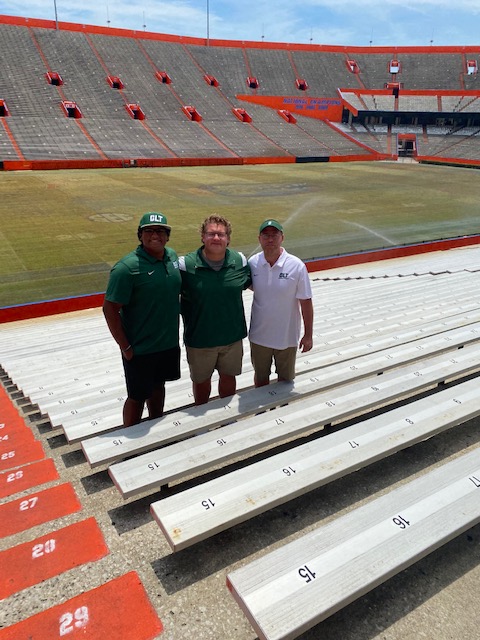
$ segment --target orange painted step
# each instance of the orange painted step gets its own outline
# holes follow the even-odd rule
[[[33,440],[33,432],[26,424],[23,418],[12,408],[9,410],[5,411],[4,407],[0,407],[0,443],[5,440],[5,436],[11,436],[18,434],[24,434],[26,438],[28,433]]]
[[[64,637],[85,640],[151,640],[163,632],[163,625],[150,603],[137,573],[132,571],[97,588],[82,594],[9,627],[0,630],[0,640],[48,640]]]
[[[10,415],[6,415],[0,408],[0,438],[6,435],[11,435],[15,433],[22,433],[29,432],[33,435],[32,431],[28,428],[23,419],[17,413]]]
[[[81,505],[71,484],[65,483],[0,505],[0,537],[5,537],[26,530],[35,526],[75,512],[81,509]]]
[[[17,420],[13,420],[6,418],[0,418],[0,420],[5,420],[0,423],[0,446],[13,438],[16,438],[26,440],[36,440],[32,430],[26,426],[24,421],[20,418]]]
[[[97,560],[106,555],[108,550],[95,518],[91,518],[76,523],[33,540],[0,552],[0,600],[15,593],[80,565]]]
[[[0,448],[0,471],[14,468],[41,459],[45,457],[44,451],[41,442],[35,440],[32,442],[26,442]]]
[[[24,466],[20,468],[0,473],[0,499],[11,496],[21,491],[32,488],[59,478],[58,472],[52,459],[47,458]]]
[[[34,433],[27,427],[25,425],[23,428],[9,429],[4,432],[0,431],[0,452],[6,451],[7,449],[35,441]]]
[[[18,416],[18,412],[16,408],[8,394],[3,387],[0,387],[0,418],[3,420],[4,415],[13,415],[15,412]]]

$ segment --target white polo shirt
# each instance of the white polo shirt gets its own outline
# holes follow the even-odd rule
[[[257,253],[249,259],[254,295],[252,306],[249,333],[249,340],[256,344],[276,349],[298,346],[301,330],[301,314],[299,300],[312,298],[311,285],[305,264],[298,258],[290,254],[282,246],[282,252],[275,264],[271,267],[265,258],[263,252]]]

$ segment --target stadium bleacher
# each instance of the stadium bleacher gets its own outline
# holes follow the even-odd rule
[[[418,126],[414,120],[429,114],[432,126],[442,126],[431,119],[453,113],[464,119],[448,131],[462,137],[464,127],[474,126],[479,113],[474,85],[476,74],[466,75],[463,49],[453,54],[434,47],[426,54],[401,49],[390,55],[370,47],[354,53],[315,47],[250,46],[208,43],[147,37],[135,32],[118,33],[103,29],[55,29],[49,24],[5,24],[0,20],[2,98],[8,106],[9,116],[1,118],[0,162],[78,161],[130,163],[221,160],[239,163],[248,158],[274,158],[349,159],[397,157],[396,137],[369,129],[369,135],[362,135],[346,114],[343,119],[348,128],[330,127],[314,112],[319,108],[310,99],[345,100],[345,107],[367,113],[365,126],[382,125],[383,113],[400,115],[389,123],[399,127]],[[459,152],[453,147],[417,143],[414,156],[439,161],[464,159],[472,146],[471,162],[478,162],[477,141],[474,137]],[[66,100],[76,103],[82,118],[67,118],[60,104]],[[297,122],[287,123],[275,112],[282,106],[290,107]],[[146,118],[133,120],[126,107],[137,104]],[[47,82],[46,73],[59,73],[64,83],[57,87]],[[252,121],[240,122],[232,111],[245,108]],[[184,107],[191,106],[200,114],[196,121],[189,120]],[[119,77],[123,87],[113,89],[107,77]],[[398,73],[390,73],[391,56],[398,58]],[[325,120],[340,125],[341,110]],[[356,74],[348,67],[347,60],[355,60]],[[214,76],[216,86],[207,83],[204,76]],[[259,85],[250,87],[247,78],[255,78]],[[385,87],[398,86],[397,97]],[[304,92],[297,85],[299,79],[307,83]],[[169,82],[161,82],[161,74],[168,74]]]
[[[295,637],[357,637],[355,629],[345,630],[353,608],[367,627],[380,629],[387,640],[400,637],[407,622],[427,636],[440,617],[439,608],[450,610],[468,597],[479,570],[468,547],[479,542],[480,509],[474,492],[480,469],[477,426],[480,407],[476,392],[479,370],[480,311],[476,294],[480,269],[480,250],[474,246],[311,273],[316,313],[314,350],[298,358],[298,376],[293,387],[283,382],[253,390],[248,348],[237,395],[230,399],[214,399],[203,407],[193,407],[186,363],[182,362],[182,379],[168,385],[166,417],[127,429],[118,428],[124,391],[119,356],[98,309],[3,325],[0,340],[2,382],[12,408],[2,403],[6,426],[15,410],[55,464],[59,478],[43,482],[49,490],[70,482],[81,499],[83,517],[93,518],[101,528],[109,553],[72,573],[54,573],[52,604],[82,594],[93,612],[96,600],[89,601],[90,588],[109,585],[128,569],[136,573],[145,590],[134,606],[152,605],[167,638],[211,637],[239,639]],[[61,539],[63,525],[81,525],[75,513],[3,537],[3,548],[12,554],[22,541]],[[0,638],[29,612],[42,587],[33,585],[8,598],[9,609]],[[340,559],[322,581],[313,580],[323,562],[315,545],[333,537],[336,544],[329,553]],[[358,560],[343,549],[361,552],[368,545],[368,563],[387,565],[375,575],[363,570],[357,586],[350,576]],[[10,441],[1,451],[13,452],[2,467],[13,479],[23,450],[30,451],[24,440]],[[382,545],[368,527],[390,521],[389,547]],[[421,586],[435,570],[440,586],[425,603]],[[464,617],[454,623],[461,636],[473,640],[472,619]],[[470,561],[466,575],[459,577],[456,568],[465,547]],[[436,496],[440,476],[449,500]],[[404,524],[409,530],[403,539],[392,535]],[[435,637],[447,639],[452,626],[446,625]],[[47,498],[29,489],[23,499]],[[295,602],[295,614],[286,615],[286,601]],[[407,611],[399,589],[410,594]],[[131,638],[157,637],[138,634],[133,626]],[[329,592],[328,604],[316,589]],[[468,495],[455,488],[466,482]],[[449,530],[435,527],[443,519]],[[248,311],[252,294],[246,292]]]

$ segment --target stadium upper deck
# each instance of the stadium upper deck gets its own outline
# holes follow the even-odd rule
[[[56,30],[54,22],[0,16],[0,87],[0,160],[4,169],[201,164],[220,163],[372,160],[408,155],[423,159],[477,164],[480,155],[478,140],[480,118],[477,64],[480,51],[469,47],[370,48],[206,40],[63,23]]]

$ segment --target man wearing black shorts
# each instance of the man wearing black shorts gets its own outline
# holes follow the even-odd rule
[[[140,245],[116,263],[111,271],[103,308],[107,324],[114,339],[120,347],[126,379],[127,395],[123,410],[123,424],[128,427],[141,421],[146,401],[150,419],[163,416],[165,396],[165,382],[178,379],[180,375],[179,320],[180,306],[179,299],[181,280],[177,255],[173,249],[165,247],[172,230],[163,214],[151,212],[143,215],[140,221],[137,233]]]

